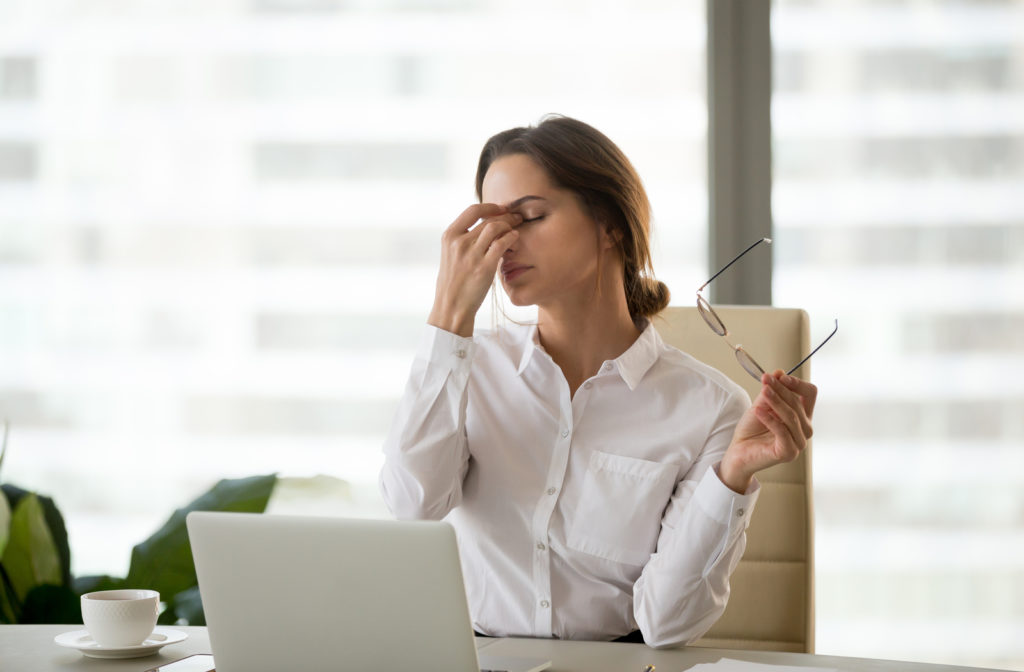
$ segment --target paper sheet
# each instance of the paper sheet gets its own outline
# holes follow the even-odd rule
[[[714,663],[703,663],[688,669],[684,672],[839,672],[834,668],[811,667],[765,664],[724,658]]]

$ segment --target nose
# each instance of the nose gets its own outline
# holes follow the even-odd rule
[[[504,253],[503,252],[502,258],[506,260],[511,259],[515,254],[517,250],[520,243],[521,233]]]

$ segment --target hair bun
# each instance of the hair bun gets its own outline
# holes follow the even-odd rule
[[[670,291],[666,284],[650,276],[635,274],[631,277],[627,271],[626,280],[626,295],[631,317],[637,323],[654,316],[663,310],[668,306],[671,295]]]

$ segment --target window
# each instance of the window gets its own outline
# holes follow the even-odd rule
[[[651,0],[599,9],[587,2],[216,0],[185,2],[86,1],[48,6],[9,0],[0,6],[0,189],[0,415],[13,423],[3,479],[53,496],[67,517],[75,574],[125,573],[132,547],[218,478],[274,472],[304,477],[324,473],[349,482],[348,513],[384,515],[376,486],[380,449],[432,301],[441,232],[473,199],[473,178],[479,150],[489,135],[557,111],[588,121],[620,143],[646,181],[655,210],[656,269],[684,301],[705,272],[706,224],[705,193],[704,2]]]
[[[1024,208],[1019,194],[1024,162],[1024,2],[809,1],[777,0],[772,17],[774,84],[772,115],[774,138],[775,304],[803,306],[826,322],[837,314],[842,327],[837,338],[815,358],[813,377],[823,392],[816,420],[814,464],[817,566],[817,647],[819,652],[1012,668],[1024,665],[1024,602],[1024,484],[1021,445],[1024,440],[1024,339]]]

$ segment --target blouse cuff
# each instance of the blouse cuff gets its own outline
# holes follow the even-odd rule
[[[417,357],[434,365],[438,365],[454,371],[468,370],[475,352],[475,344],[472,338],[463,337],[428,324],[419,345]]]
[[[706,471],[696,489],[693,500],[706,514],[723,525],[745,529],[748,524],[760,492],[760,485],[755,477],[745,494],[740,494],[725,486],[718,475],[719,462]]]

